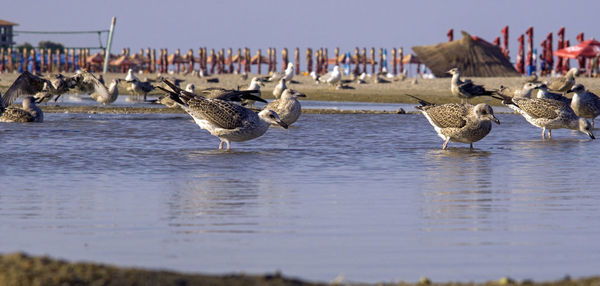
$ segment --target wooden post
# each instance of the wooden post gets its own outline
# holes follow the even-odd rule
[[[336,47],[334,51],[335,59],[335,65],[338,65],[339,67],[339,47]]]
[[[283,70],[287,69],[288,61],[288,52],[287,48],[283,48],[282,51],[282,70]]]
[[[321,59],[321,49],[317,49],[315,53],[315,70],[316,74],[321,74],[321,67],[320,63]]]
[[[190,49],[188,51],[188,73],[192,73],[193,69],[194,71],[195,60],[193,55],[193,51],[194,50]]]
[[[370,50],[371,64],[371,73],[374,74],[375,74],[375,50],[373,46]]]
[[[241,74],[242,57],[241,52],[241,48],[238,48],[237,53],[237,60],[238,58],[237,67],[237,73],[240,74]]]
[[[76,68],[75,54],[75,50],[73,49],[70,50],[71,56],[71,72],[75,72]]]
[[[313,62],[312,55],[312,50],[311,48],[307,48],[306,51],[306,58],[307,72],[308,74],[312,73]]]
[[[234,68],[233,59],[232,48],[228,48],[227,52],[228,66],[229,64],[228,72],[232,74],[234,73]]]
[[[271,73],[272,71],[272,62],[273,64],[272,57],[272,48],[270,47],[268,48],[267,49],[267,59],[268,69],[268,73]]]
[[[21,68],[22,71],[24,71],[28,70],[29,62],[29,52],[27,48],[25,48],[21,50],[21,55],[23,59],[24,60],[20,63],[24,64],[24,67]]]
[[[163,73],[168,73],[169,66],[168,57],[168,50],[169,49],[165,48],[163,54],[163,70],[164,68]]]
[[[60,73],[61,71],[61,58],[60,60],[61,51],[60,49],[56,49],[56,73]]]
[[[36,73],[37,71],[37,65],[36,54],[36,50],[34,49],[31,50],[32,64],[32,73]]]
[[[45,72],[47,71],[46,62],[46,53],[45,55],[46,49],[41,48],[43,49],[40,49],[40,70],[41,72]]]
[[[363,65],[363,67],[362,71],[365,73],[367,73],[367,55],[366,48],[363,47],[361,51],[361,61]]]
[[[7,50],[8,56],[8,62],[9,72],[13,73],[14,69],[13,51],[12,48],[9,47]]]
[[[384,62],[383,55],[383,50],[381,47],[379,50],[379,72],[383,72],[384,63],[383,60]]]
[[[295,56],[295,74],[298,75],[299,75],[300,71],[300,61],[299,48],[297,47],[296,46],[294,54]]]
[[[210,74],[214,74],[216,66],[216,57],[214,49],[211,49],[209,55],[210,61],[211,63]]]
[[[403,48],[399,48],[398,50],[399,66],[399,73],[403,73],[404,72],[403,63]]]
[[[246,50],[246,69],[247,73],[251,73],[251,64],[252,66],[251,59],[251,52],[249,48],[245,48]]]
[[[323,63],[323,72],[326,73],[327,73],[328,69],[328,50],[326,47],[324,50],[324,56],[322,57]]]
[[[354,72],[353,70],[354,75],[359,75],[360,73],[360,59],[359,48],[357,47],[355,47],[354,52],[354,61],[355,65]]]
[[[393,65],[392,63],[393,69],[393,74],[396,75],[397,73],[397,59],[396,48],[392,48],[391,52],[392,54],[392,59]]]
[[[0,72],[4,72],[5,70],[5,49],[4,47],[0,47]]]
[[[47,52],[48,59],[47,62],[47,72],[53,72],[53,67],[54,59],[53,55],[54,55],[53,51],[50,49],[48,49]]]
[[[276,48],[273,48],[272,52],[273,54],[273,72],[276,72],[277,70],[277,58],[276,54],[277,56]]]
[[[257,73],[260,74],[261,74],[261,66],[262,62],[261,55],[261,51],[262,50],[258,49],[257,54]]]
[[[202,48],[198,48],[198,59],[199,67],[199,71],[203,71],[203,50]]]

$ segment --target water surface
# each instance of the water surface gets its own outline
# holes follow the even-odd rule
[[[341,273],[347,280],[371,282],[396,280],[415,281],[424,275],[436,281],[483,281],[508,276],[519,279],[551,280],[568,274],[576,277],[597,274],[600,267],[600,198],[596,168],[600,158],[600,143],[568,130],[555,130],[551,141],[541,141],[541,131],[514,114],[498,114],[501,123],[469,153],[468,144],[450,143],[450,150],[440,150],[442,142],[422,115],[306,114],[288,130],[273,128],[257,140],[233,144],[230,152],[216,150],[219,140],[199,128],[184,114],[93,115],[83,114],[47,114],[44,124],[0,124],[0,163],[0,253],[23,251],[69,259],[205,273],[263,273],[281,270],[283,274],[319,281],[330,281]]]

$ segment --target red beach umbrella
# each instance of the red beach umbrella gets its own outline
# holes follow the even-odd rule
[[[554,51],[554,55],[561,57],[564,57],[574,59],[580,57],[590,58],[600,54],[600,42],[595,40],[592,37],[592,39],[584,41],[576,45],[568,47]]]

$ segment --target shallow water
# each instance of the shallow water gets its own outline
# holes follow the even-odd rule
[[[541,131],[514,114],[498,114],[501,123],[469,153],[467,144],[451,143],[449,151],[440,150],[442,142],[422,115],[306,114],[288,130],[273,128],[257,140],[233,144],[230,152],[216,150],[219,140],[197,127],[185,114],[107,115],[95,114],[47,114],[44,124],[0,124],[0,163],[0,253],[23,251],[69,259],[207,273],[263,273],[281,270],[283,274],[319,281],[329,281],[341,274],[346,280],[371,282],[396,280],[415,281],[424,275],[435,281],[485,281],[505,276],[543,280],[597,274],[600,267],[600,178],[596,176],[600,152],[600,143],[568,130],[555,130],[551,141],[541,141]]]

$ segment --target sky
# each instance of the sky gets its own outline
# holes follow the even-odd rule
[[[216,0],[197,1],[177,0],[164,1],[146,0],[142,1],[106,0],[101,1],[71,0],[38,1],[20,0],[16,1],[4,1],[0,18],[20,24],[14,30],[30,31],[107,30],[114,15],[117,19],[111,53],[118,53],[127,46],[135,53],[141,48],[168,48],[171,53],[179,47],[183,52],[191,48],[196,54],[198,47],[235,49],[246,46],[252,49],[252,54],[260,47],[265,54],[268,47],[294,49],[326,47],[332,56],[334,47],[339,47],[343,51],[353,51],[354,47],[396,48],[404,47],[405,53],[413,46],[434,44],[447,41],[446,33],[452,27],[455,31],[455,39],[461,39],[460,29],[490,41],[501,34],[501,29],[509,24],[511,60],[513,61],[517,52],[517,37],[532,25],[535,29],[534,42],[536,49],[549,32],[555,33],[562,26],[566,26],[566,37],[574,44],[577,33],[584,32],[586,39],[593,37],[600,38],[600,26],[597,21],[600,5],[600,1],[559,0],[483,1],[479,0],[431,1],[424,0],[412,1],[349,0],[345,1],[315,0],[274,0],[238,1]],[[71,36],[35,35],[20,34],[15,39],[18,45],[27,42],[35,45],[44,39],[63,43],[67,46],[99,46],[99,38],[94,34]],[[103,34],[101,40],[105,45],[107,34]],[[556,33],[554,45],[556,49]]]

